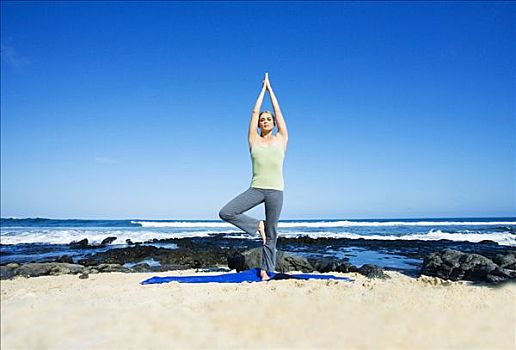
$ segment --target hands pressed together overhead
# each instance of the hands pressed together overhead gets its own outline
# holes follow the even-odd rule
[[[265,73],[264,79],[263,82],[262,89],[267,90],[269,90],[270,92],[271,87],[268,75],[268,73]]]

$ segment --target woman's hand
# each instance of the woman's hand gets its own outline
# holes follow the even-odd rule
[[[266,89],[270,89],[270,83],[268,73],[265,73],[264,83],[266,88]]]
[[[262,83],[262,90],[266,90],[268,87],[268,73],[265,73],[264,79]]]

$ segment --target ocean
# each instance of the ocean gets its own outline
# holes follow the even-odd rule
[[[87,254],[128,246],[127,240],[161,247],[174,248],[174,243],[163,244],[155,241],[173,238],[231,239],[241,241],[259,241],[259,236],[250,236],[236,227],[219,220],[148,220],[142,219],[100,220],[30,218],[2,218],[0,222],[0,265],[12,262],[51,261],[62,255],[71,255],[75,260]],[[514,250],[516,246],[516,218],[504,218],[454,218],[366,219],[355,220],[349,219],[285,220],[279,221],[279,237],[290,238],[306,236],[314,239],[331,238],[337,241],[344,240],[353,242],[382,241],[404,242],[411,241],[438,241],[445,240],[457,244],[476,243],[484,241],[496,242],[498,246]],[[408,269],[421,263],[399,253],[399,247],[395,251],[367,249],[361,244],[354,247],[348,245],[346,249],[336,249],[330,245],[324,251],[310,252],[300,249],[289,247],[293,251],[307,255],[316,254],[341,258],[346,257],[354,264],[372,263],[396,269]],[[117,237],[110,245],[84,251],[70,248],[69,243],[87,238],[90,244],[95,245],[108,237]]]

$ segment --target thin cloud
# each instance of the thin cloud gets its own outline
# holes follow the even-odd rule
[[[2,40],[0,44],[1,61],[2,65],[9,66],[13,68],[18,70],[29,64],[31,62],[27,58],[20,55],[17,51],[11,44],[6,42]]]

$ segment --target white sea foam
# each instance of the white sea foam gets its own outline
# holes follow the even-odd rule
[[[355,221],[342,220],[344,221],[331,221],[309,222],[289,222],[279,223],[279,227],[367,227],[410,226],[477,226],[490,225],[488,226],[497,225],[495,226],[504,225],[516,225],[516,221],[510,222],[503,221],[497,222],[480,222],[468,221],[464,222],[444,221],[437,222],[431,221],[408,222],[402,221],[377,222]]]
[[[213,234],[228,233],[228,238],[239,239],[257,239],[258,235],[249,235],[233,227],[232,229],[214,230],[205,230],[169,232],[158,230],[125,230],[121,229],[113,230],[65,229],[8,229],[2,230],[0,237],[1,244],[35,243],[65,244],[87,238],[90,243],[97,244],[110,235],[118,238],[112,244],[125,244],[126,238],[138,243],[155,239],[162,239],[182,237],[206,237]],[[310,232],[287,229],[279,232],[281,237],[291,237],[308,236],[312,238],[335,238],[393,240],[424,240],[433,241],[443,239],[459,241],[479,242],[483,240],[491,240],[505,246],[516,246],[516,235],[506,232],[498,232],[480,233],[468,230],[461,233],[451,233],[436,229],[431,229],[425,233],[397,235],[398,234],[382,235],[374,234],[368,235],[349,232],[338,232],[325,230]]]
[[[326,221],[308,222],[304,221],[294,222],[279,222],[277,227],[284,228],[307,228],[330,227],[378,227],[401,226],[507,226],[516,225],[516,221],[478,222],[474,221],[465,221],[461,222],[455,221],[421,221],[413,222],[399,221],[377,222],[355,221],[341,220],[343,221]],[[168,221],[159,222],[153,221],[131,221],[132,224],[138,224],[144,227],[194,228],[201,227],[234,227],[230,224],[225,222],[212,222],[208,221],[202,222],[192,222],[184,221],[180,222]]]
[[[95,230],[67,229],[34,229],[21,231],[8,230],[2,231],[0,238],[2,244],[38,243],[57,244],[67,244],[74,240],[77,241],[87,238],[89,243],[94,244],[98,244],[107,237],[118,237],[112,244],[125,244],[126,238],[134,242],[141,242],[156,239],[181,238],[184,237],[206,237],[212,234],[217,234],[221,231],[216,231],[176,232],[172,233],[168,232],[152,231],[108,230],[103,231]]]
[[[307,236],[315,239],[323,237],[328,238],[346,238],[350,239],[383,240],[415,240],[434,241],[444,239],[452,241],[464,241],[476,243],[485,240],[490,240],[496,242],[501,245],[512,246],[516,246],[516,236],[512,234],[504,232],[497,232],[485,234],[479,233],[450,233],[432,229],[426,233],[419,234],[395,235],[364,235],[347,232],[337,232],[326,231],[303,233],[302,234],[294,232],[290,233],[289,232],[281,233],[281,236],[288,237],[297,237],[301,235]]]

